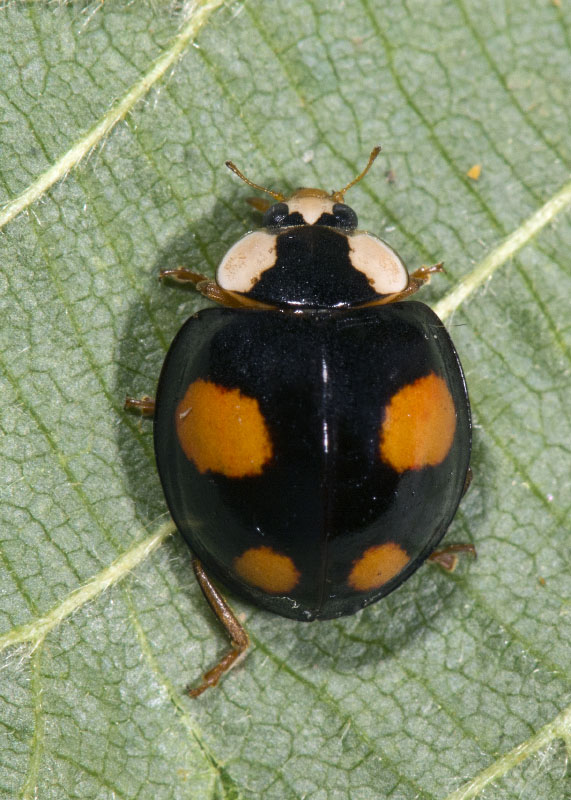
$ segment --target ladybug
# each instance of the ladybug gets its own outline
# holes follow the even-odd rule
[[[456,350],[442,322],[426,304],[406,300],[443,266],[422,267],[410,275],[398,253],[383,240],[358,228],[357,214],[344,202],[344,193],[367,174],[380,149],[375,147],[364,170],[342,190],[330,193],[303,187],[287,197],[251,182],[229,161],[226,165],[251,187],[266,192],[275,202],[251,201],[264,215],[261,229],[244,235],[223,257],[214,280],[184,268],[163,271],[160,277],[191,284],[220,306],[201,310],[186,321],[173,341],[162,368],[155,401],[127,399],[126,406],[154,416],[154,445],[159,474],[171,517],[193,552],[193,567],[204,594],[232,640],[232,649],[189,694],[198,696],[244,656],[250,640],[211,578],[266,610],[301,621],[324,620],[354,613],[398,588],[428,557],[451,570],[458,550],[474,550],[470,545],[458,545],[434,552],[450,524],[470,478],[471,418],[465,379]]]

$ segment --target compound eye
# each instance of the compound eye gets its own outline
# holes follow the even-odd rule
[[[281,202],[273,204],[264,215],[262,223],[264,227],[272,228],[276,228],[284,226],[284,224],[289,214],[288,204]]]
[[[353,209],[347,205],[342,203],[335,203],[332,209],[332,213],[335,219],[335,226],[344,229],[353,229],[357,228],[358,220],[357,216]]]

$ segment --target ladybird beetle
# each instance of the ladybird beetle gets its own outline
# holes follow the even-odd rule
[[[385,241],[359,229],[355,212],[344,201],[344,193],[366,174],[381,148],[375,148],[361,174],[338,192],[302,188],[287,197],[250,182],[230,161],[226,165],[250,186],[268,193],[275,202],[256,199],[251,204],[264,213],[262,228],[241,238],[223,257],[214,281],[184,268],[163,271],[161,277],[192,284],[221,307],[198,311],[182,326],[165,357],[155,401],[127,399],[127,406],[154,416],[154,446],[159,473],[170,514],[194,554],[193,567],[204,594],[232,640],[232,649],[190,694],[197,697],[245,654],[249,638],[209,576],[266,610],[298,620],[330,619],[354,613],[400,586],[428,557],[452,569],[456,550],[474,550],[462,544],[434,553],[452,520],[470,477],[471,420],[469,402],[462,368],[449,335],[436,314],[425,303],[403,302],[443,266],[423,267],[409,275],[401,258]]]

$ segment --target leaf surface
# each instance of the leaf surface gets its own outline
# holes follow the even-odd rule
[[[316,2],[154,4],[109,1],[102,3],[4,2],[0,8],[0,292],[2,502],[0,508],[0,798],[49,799],[399,800],[481,798],[563,800],[571,794],[565,745],[571,743],[570,414],[570,138],[571,16],[564,4],[453,2]],[[259,221],[243,200],[251,193],[222,166],[230,158],[254,180],[280,191],[306,184],[338,189],[358,173],[375,143],[384,145],[383,159],[349,197],[362,225],[391,242],[411,268],[445,260],[447,273],[434,279],[423,297],[445,316],[467,374],[474,415],[474,481],[446,540],[474,542],[479,560],[463,562],[452,576],[426,565],[393,595],[351,618],[304,626],[235,601],[255,644],[244,665],[195,702],[184,696],[184,687],[215,662],[227,644],[191,575],[189,552],[169,523],[154,464],[151,428],[121,410],[125,394],[152,394],[166,349],[184,319],[205,303],[195,295],[157,285],[158,269],[184,264],[211,275],[228,246]],[[477,181],[466,173],[481,164]]]

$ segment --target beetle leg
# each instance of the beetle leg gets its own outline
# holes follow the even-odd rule
[[[246,655],[250,644],[250,640],[247,632],[237,619],[227,602],[211,581],[198,558],[192,557],[192,564],[196,578],[209,605],[223,626],[231,641],[232,649],[220,660],[218,664],[205,674],[202,682],[198,687],[186,690],[190,697],[194,698],[200,695],[208,688],[216,686],[221,677],[228,671],[239,663]]]
[[[196,273],[183,267],[174,269],[162,270],[159,274],[159,280],[172,279],[183,285],[192,284],[202,294],[209,299],[227,307],[239,308],[242,307],[267,309],[275,307],[258,301],[257,301],[235,292],[224,290],[214,281],[199,273]]]
[[[430,266],[423,266],[419,268],[412,273],[410,277],[414,279],[422,281],[423,284],[429,281],[432,274],[438,273],[442,273],[446,272],[446,271],[443,265],[444,262],[439,262],[435,264]]]
[[[145,395],[140,400],[129,396],[126,397],[124,405],[125,410],[138,412],[142,417],[153,417],[155,412],[155,399]]]
[[[465,552],[471,554],[475,559],[477,556],[476,550],[473,544],[454,544],[435,551],[429,556],[427,560],[437,564],[445,570],[449,572],[453,572],[457,566],[458,560],[457,553],[461,553]]]
[[[273,306],[251,299],[241,294],[223,289],[214,281],[206,279],[200,281],[195,284],[198,291],[202,293],[207,298],[227,307],[240,308],[258,308],[265,309],[274,308]]]
[[[161,270],[159,274],[159,280],[162,281],[166,279],[171,279],[183,284],[190,283],[194,285],[200,282],[209,280],[205,275],[191,271],[183,267],[177,267],[179,268]]]
[[[423,286],[429,282],[432,274],[445,272],[443,261],[431,266],[424,266],[416,270],[409,275],[408,283],[405,289],[396,293],[383,296],[379,299],[368,302],[358,307],[367,307],[385,305],[402,300],[414,294]]]
[[[432,274],[445,272],[442,261],[434,265],[421,267],[413,272],[409,277],[409,281],[407,286],[403,291],[391,296],[389,302],[393,302],[401,300],[414,294],[423,286],[429,282]]]
[[[213,281],[203,274],[194,272],[183,267],[179,267],[174,269],[161,270],[159,274],[159,280],[171,279],[182,285],[186,285],[191,284],[201,293],[208,298],[223,305],[234,307],[243,305],[233,298],[230,293],[226,292]]]
[[[194,272],[183,267],[179,267],[174,269],[161,270],[159,274],[159,280],[171,279],[182,285],[192,284],[197,290],[210,299],[225,305],[234,306],[243,305],[232,297],[232,293],[227,292],[217,285],[219,284],[202,274]]]

